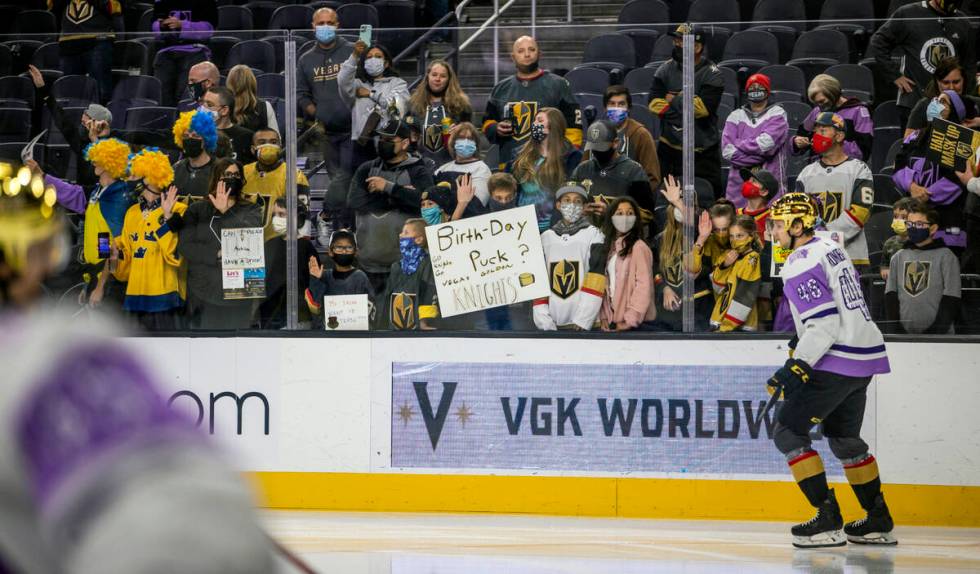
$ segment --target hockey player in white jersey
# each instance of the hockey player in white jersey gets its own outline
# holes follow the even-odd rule
[[[563,218],[540,235],[547,267],[551,292],[549,297],[535,300],[533,304],[533,317],[536,327],[541,330],[571,329],[576,330],[589,330],[595,322],[601,307],[605,289],[605,273],[604,234],[584,215],[584,207],[588,199],[588,192],[579,183],[569,182],[556,192],[556,205]]]
[[[867,164],[859,159],[848,157],[844,151],[846,124],[840,116],[832,112],[822,112],[815,119],[812,146],[813,151],[820,154],[820,159],[806,166],[797,177],[795,190],[817,197],[820,208],[818,214],[828,230],[838,232],[842,235],[846,251],[855,266],[869,266],[869,253],[864,228],[874,201],[873,175]]]
[[[796,329],[793,357],[769,379],[770,392],[783,392],[784,400],[777,415],[773,441],[787,460],[796,482],[817,513],[810,521],[791,527],[794,547],[842,546],[849,541],[866,544],[896,544],[891,517],[882,495],[877,463],[860,435],[866,401],[866,390],[873,376],[891,371],[882,335],[870,317],[855,268],[847,254],[835,242],[813,236],[819,209],[811,196],[794,192],[780,198],[771,206],[772,236],[783,248],[793,249],[780,273]],[[833,490],[829,488],[820,455],[811,448],[810,429],[821,422],[833,454],[841,460],[848,481],[867,516],[845,526]]]

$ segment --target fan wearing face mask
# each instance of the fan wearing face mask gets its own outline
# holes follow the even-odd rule
[[[842,88],[838,79],[826,74],[818,74],[811,82],[807,94],[814,107],[798,127],[796,135],[793,139],[794,152],[798,154],[809,153],[817,157],[821,153],[811,146],[815,128],[815,120],[821,113],[832,112],[841,117],[845,125],[844,152],[850,157],[867,161],[871,156],[873,125],[871,115],[866,105],[856,98],[848,98],[842,95]]]
[[[456,126],[454,133],[449,138],[449,149],[453,159],[439,166],[435,172],[435,180],[453,182],[463,175],[468,175],[474,190],[477,202],[469,207],[467,215],[475,215],[483,212],[489,201],[489,193],[487,187],[487,182],[491,175],[490,167],[482,160],[479,151],[480,134],[475,126],[468,122],[462,122]]]
[[[277,198],[272,207],[272,227],[274,235],[265,242],[266,278],[266,297],[258,307],[258,322],[260,328],[276,330],[285,328],[287,323],[287,243],[288,215],[285,197]],[[301,328],[309,328],[311,320],[309,307],[305,302],[305,293],[310,283],[310,259],[317,256],[317,251],[310,238],[312,227],[307,206],[301,202],[297,207],[296,219],[298,228],[296,245],[297,261],[296,285],[298,289],[298,317]]]
[[[585,206],[589,196],[586,190],[577,182],[569,182],[558,190],[555,205],[562,218],[540,235],[545,257],[546,269],[549,275],[550,296],[533,301],[533,321],[539,330],[591,330],[597,320],[604,296],[606,284],[605,270],[606,262],[604,247],[605,236],[585,215]]]
[[[305,293],[305,300],[313,316],[313,329],[329,328],[329,318],[323,316],[322,309],[324,297],[346,295],[368,295],[369,304],[374,305],[375,295],[367,275],[357,267],[357,247],[355,234],[346,228],[332,232],[329,242],[328,255],[333,265],[321,265],[317,256],[309,259],[310,284]]]
[[[729,332],[738,330],[753,331],[758,330],[759,318],[757,302],[762,282],[761,257],[762,243],[754,218],[743,215],[736,218],[730,229],[730,250],[726,253],[722,263],[712,271],[711,281],[716,294],[715,305],[710,321],[711,329],[720,332]]]
[[[603,231],[605,238],[604,249],[607,257],[606,270],[606,289],[600,312],[600,324],[603,331],[623,331],[637,329],[644,321],[656,320],[656,307],[651,305],[653,293],[653,253],[642,239],[642,226],[639,216],[640,209],[636,201],[628,197],[613,199],[605,213]]]
[[[266,128],[255,132],[252,141],[252,153],[257,157],[257,161],[244,165],[244,178],[245,184],[242,191],[243,197],[259,205],[263,211],[263,225],[265,229],[264,237],[266,241],[277,234],[272,223],[272,207],[278,198],[284,198],[286,193],[286,165],[280,135],[274,130]],[[299,203],[309,207],[309,183],[302,170],[296,169],[296,191]]]
[[[631,93],[625,85],[612,85],[605,89],[603,97],[603,104],[605,108],[605,119],[609,120],[616,127],[618,139],[618,153],[637,162],[642,166],[648,177],[651,190],[655,190],[659,187],[661,180],[661,168],[656,145],[651,134],[643,124],[629,117],[629,111],[633,104]],[[582,156],[588,160],[588,152]]]
[[[192,204],[208,195],[214,161],[213,155],[217,147],[218,135],[215,123],[211,114],[195,110],[181,113],[172,130],[174,141],[182,152],[183,158],[174,165],[174,185],[178,190],[178,194],[185,203]]]

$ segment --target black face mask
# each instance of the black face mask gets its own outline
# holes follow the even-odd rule
[[[184,154],[188,157],[194,158],[200,156],[204,151],[203,140],[192,138],[183,138],[182,142]]]
[[[243,180],[239,177],[224,177],[220,179],[224,183],[226,191],[232,196],[238,196],[243,186]]]
[[[337,266],[346,267],[351,266],[354,260],[355,256],[353,253],[334,253],[330,256]]]
[[[517,199],[516,197],[507,202],[500,202],[490,197],[489,205],[488,206],[490,211],[493,212],[506,210],[515,207]]]
[[[672,59],[679,65],[682,65],[683,59],[683,48],[676,46],[672,50],[671,55]]]
[[[610,149],[605,151],[601,151],[593,150],[591,152],[594,158],[598,161],[599,165],[603,166],[607,165],[611,162],[616,151],[614,147],[610,147]]]
[[[377,145],[377,151],[380,158],[385,161],[389,161],[395,158],[399,154],[396,150],[396,145],[394,142],[382,140],[378,140]]]
[[[206,91],[206,89],[204,85],[204,81],[200,81],[202,82],[188,84],[188,87],[193,100],[200,101]]]
[[[535,73],[539,68],[539,61],[535,61],[530,64],[526,65],[522,65],[518,64],[517,69],[520,73],[525,75]]]

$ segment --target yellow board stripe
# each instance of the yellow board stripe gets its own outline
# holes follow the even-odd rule
[[[365,473],[307,473],[261,472],[251,474],[267,508],[349,511],[413,512],[477,512],[641,518],[794,521],[813,512],[795,484],[787,481],[761,481],[588,477],[552,477]],[[980,486],[887,485],[883,487],[892,514],[898,524],[911,525],[980,527]],[[846,484],[835,484],[845,517],[864,516],[863,512]]]
[[[790,462],[790,469],[795,480],[799,482],[825,472],[820,456],[814,450],[809,452]]]
[[[845,467],[844,471],[850,485],[863,485],[879,477],[878,465],[875,459],[871,458],[870,462],[865,463],[851,467]]]

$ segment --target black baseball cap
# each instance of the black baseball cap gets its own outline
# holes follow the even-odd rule
[[[696,43],[704,43],[704,38],[703,31],[700,27],[687,23],[682,23],[675,30],[669,33],[670,36],[677,37],[682,37],[687,34],[692,34]]]
[[[408,139],[411,134],[411,128],[409,124],[399,119],[392,119],[377,129],[377,133],[382,136],[397,137]]]
[[[754,178],[771,194],[776,193],[779,189],[779,185],[778,181],[773,174],[766,170],[758,169],[760,170],[753,171],[747,168],[740,168],[739,173],[743,181],[748,181],[752,178]]]

